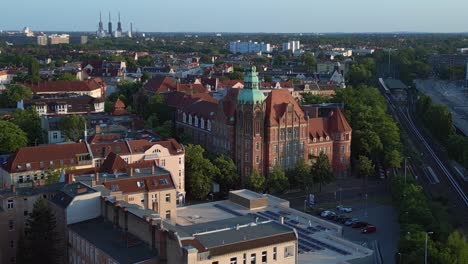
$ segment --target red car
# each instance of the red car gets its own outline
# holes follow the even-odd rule
[[[368,225],[360,231],[362,232],[360,233],[369,234],[367,233],[372,233],[376,232],[376,227],[372,225]]]

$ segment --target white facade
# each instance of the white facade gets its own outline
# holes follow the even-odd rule
[[[239,40],[235,42],[230,42],[229,47],[231,53],[239,53],[243,54],[248,53],[259,53],[257,52],[269,53],[272,51],[271,47],[272,46],[268,43],[261,42],[261,43],[249,41],[247,42],[242,42]]]
[[[100,200],[101,192],[94,192],[92,193],[83,194],[75,196],[71,203],[70,203],[66,209],[66,224],[68,225],[84,221],[95,218],[100,216],[101,212],[100,205]]]
[[[300,41],[290,41],[282,44],[282,51],[284,52],[288,51],[292,51],[293,53],[300,49]]]

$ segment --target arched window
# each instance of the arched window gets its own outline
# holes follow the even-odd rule
[[[183,123],[186,123],[187,121],[187,117],[185,113],[183,113]]]
[[[211,122],[209,119],[207,122],[207,128],[210,132],[211,130]]]
[[[200,125],[203,130],[205,127],[205,121],[202,117],[201,119],[201,123],[200,121],[201,124]]]
[[[197,116],[195,116],[195,120],[194,124],[197,128],[199,124],[199,120]]]
[[[189,114],[189,123],[191,126],[192,122],[192,116],[193,115]]]

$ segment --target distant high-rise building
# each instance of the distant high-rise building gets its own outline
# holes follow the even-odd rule
[[[128,37],[131,38],[132,38],[133,24],[134,23],[130,23],[130,31],[128,31]]]
[[[117,29],[115,33],[115,37],[122,37],[122,27],[120,17],[120,11],[118,14],[118,20]]]
[[[108,30],[108,35],[111,36],[112,36],[112,28],[111,15],[109,11],[109,15]]]
[[[100,11],[100,17],[98,29],[97,33],[97,37],[101,38],[106,36],[106,33],[104,29],[102,19],[102,15]]]
[[[87,44],[88,40],[88,36],[81,36],[80,39],[80,44],[82,45]]]
[[[242,42],[239,40],[240,41],[230,42],[229,47],[231,53],[242,53],[240,54],[249,53],[257,53],[259,52],[268,53],[272,52],[270,44],[268,43],[261,42],[261,43],[249,41],[247,42]]]
[[[51,45],[62,44],[69,44],[69,35],[67,34],[63,34],[59,35],[57,34],[53,34],[48,36]]]
[[[294,53],[295,51],[300,49],[300,41],[291,41],[283,43],[282,48],[283,52],[288,51],[292,51]]]
[[[44,34],[42,35],[37,36],[37,44],[39,45],[46,46],[48,44],[48,40],[47,35]]]

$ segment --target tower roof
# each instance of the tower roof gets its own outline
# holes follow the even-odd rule
[[[253,104],[262,103],[265,101],[265,97],[263,93],[259,89],[259,81],[255,66],[253,66],[250,71],[246,72],[244,79],[244,87],[240,93],[237,102],[241,104]]]

